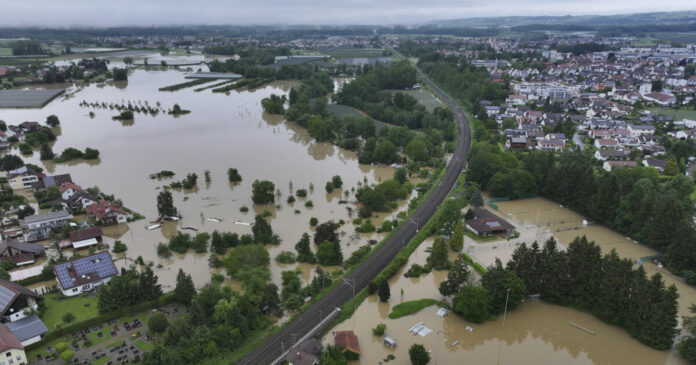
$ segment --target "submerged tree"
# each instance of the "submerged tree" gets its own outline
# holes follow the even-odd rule
[[[157,197],[157,207],[160,218],[167,216],[177,216],[177,210],[173,204],[173,198],[171,192],[166,190],[159,193]]]

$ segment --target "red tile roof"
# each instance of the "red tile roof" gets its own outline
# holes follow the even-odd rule
[[[71,188],[73,188],[73,190],[80,191],[83,189],[79,186],[71,182],[65,182],[60,185],[60,192],[62,193],[66,191]]]
[[[102,219],[108,214],[112,212],[116,212],[122,214],[128,214],[121,206],[113,202],[107,201],[101,201],[96,204],[91,205],[86,208],[87,213],[94,216],[98,219]]]
[[[353,331],[337,331],[335,334],[335,342],[336,346],[343,348],[343,352],[348,351],[348,350],[357,354],[360,355],[360,349],[358,339],[356,335],[355,335]]]

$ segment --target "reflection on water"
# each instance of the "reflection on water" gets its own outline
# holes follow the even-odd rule
[[[253,90],[236,90],[227,95],[206,90],[198,93],[189,88],[174,92],[158,92],[160,87],[188,81],[182,71],[158,68],[151,71],[137,69],[130,72],[128,83],[106,83],[82,85],[74,98],[58,98],[42,109],[2,109],[0,118],[10,124],[17,124],[27,120],[44,121],[48,115],[55,114],[61,119],[60,136],[52,148],[57,154],[69,147],[83,150],[87,147],[98,148],[101,159],[58,164],[40,161],[38,152],[26,158],[27,162],[41,166],[50,174],[70,173],[74,181],[84,188],[98,186],[104,193],[113,194],[129,208],[144,215],[147,219],[104,229],[106,233],[123,241],[128,247],[127,257],[154,261],[154,269],[163,284],[173,286],[179,267],[191,274],[198,287],[208,282],[213,271],[208,264],[209,254],[185,254],[166,259],[157,257],[155,248],[158,242],[165,242],[183,227],[194,227],[200,232],[227,231],[250,235],[251,227],[234,222],[253,222],[254,215],[269,211],[273,228],[283,241],[279,246],[270,246],[272,279],[280,286],[280,271],[301,267],[303,280],[310,281],[314,271],[311,266],[298,265],[278,266],[273,259],[282,250],[292,251],[303,232],[311,232],[309,221],[311,217],[347,221],[341,228],[344,258],[370,239],[378,239],[384,235],[368,234],[351,238],[355,230],[346,206],[354,206],[354,194],[344,197],[350,204],[338,204],[338,196],[366,180],[371,183],[391,178],[394,170],[385,166],[358,165],[356,154],[325,143],[315,143],[303,128],[283,120],[282,116],[264,114],[260,104],[261,99],[272,94],[286,94],[296,82],[283,81]],[[120,103],[130,100],[167,107],[177,103],[192,112],[177,118],[163,113],[156,115],[136,114],[136,121],[114,121],[115,110],[80,108],[79,103],[83,100]],[[193,172],[198,175],[199,187],[192,190],[172,190],[175,205],[184,217],[181,222],[166,222],[161,228],[152,231],[145,229],[156,216],[156,195],[164,186]],[[255,206],[251,200],[251,185],[256,178],[273,181],[282,194],[275,202],[281,207]],[[291,180],[295,189],[308,188],[311,182],[316,188],[305,200],[313,200],[313,208],[304,207],[304,198],[291,205],[286,204]],[[340,175],[345,183],[343,188],[327,196],[323,186],[334,175]],[[149,174],[168,169],[177,173],[173,179],[151,180]],[[241,183],[229,184],[226,170],[236,167],[244,179]],[[212,174],[210,184],[203,181],[206,169]],[[379,223],[387,214],[382,213],[372,219]],[[408,208],[405,200],[399,204],[399,211]],[[242,205],[251,208],[248,213],[239,212]],[[109,67],[122,67],[121,62],[113,61]],[[222,222],[208,221],[207,217],[221,218]],[[118,260],[118,266],[126,265],[124,260]]]
[[[429,307],[413,315],[393,320],[387,317],[392,307],[400,302],[425,298],[443,299],[438,290],[440,282],[446,278],[446,271],[435,271],[420,278],[404,278],[403,273],[414,263],[425,264],[428,254],[425,250],[433,245],[431,239],[421,244],[410,258],[408,264],[389,280],[392,295],[389,303],[379,303],[376,294],[371,296],[360,306],[352,317],[331,330],[354,330],[359,339],[362,354],[361,359],[348,364],[377,364],[391,354],[396,357],[395,364],[408,364],[408,348],[415,343],[423,344],[429,351],[434,365],[436,357],[440,364],[651,364],[686,364],[676,352],[654,350],[631,338],[623,329],[603,323],[589,314],[535,300],[528,300],[517,309],[508,313],[504,329],[502,329],[502,317],[479,325],[467,322],[452,312],[445,317],[436,316],[437,307]],[[386,323],[388,335],[398,342],[396,349],[390,349],[382,344],[382,340],[372,335],[371,330],[379,323]],[[409,327],[422,322],[434,332],[423,337],[408,332]],[[592,335],[570,325],[571,321],[597,333]],[[333,339],[330,332],[321,340],[325,344],[333,344]]]

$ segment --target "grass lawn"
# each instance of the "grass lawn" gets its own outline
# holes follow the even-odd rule
[[[92,346],[95,346],[112,338],[110,334],[114,327],[113,326],[109,326],[101,329],[97,331],[90,332],[87,336],[88,340],[92,342]],[[97,335],[100,331],[103,335],[102,337],[98,337]]]
[[[117,346],[121,345],[126,342],[123,340],[119,341],[117,341],[113,343],[109,344],[105,346],[106,349],[110,349]]]
[[[497,236],[488,236],[482,237],[484,236],[479,236],[469,231],[465,231],[464,234],[468,237],[477,241],[491,241],[499,239],[499,237]]]
[[[389,314],[389,318],[394,319],[400,318],[409,315],[413,314],[429,306],[434,305],[438,305],[447,307],[447,305],[435,299],[426,298],[424,299],[404,302],[396,305],[393,307],[391,313]]]
[[[137,348],[142,351],[152,351],[154,348],[155,347],[151,344],[147,343],[141,339],[139,339],[134,343]]]
[[[110,356],[106,356],[104,357],[99,359],[91,362],[92,365],[102,365],[104,364],[111,359]]]
[[[661,115],[668,115],[673,117],[674,121],[679,121],[683,119],[687,119],[696,120],[696,110],[683,108],[679,109],[665,108],[657,107],[653,107],[648,109],[652,114]]]
[[[445,105],[438,100],[434,95],[427,91],[423,89],[417,90],[385,90],[393,93],[398,92],[412,96],[421,104],[425,106],[427,111],[431,111],[437,107],[445,107]]]
[[[72,313],[75,317],[74,323],[81,322],[94,317],[98,316],[97,298],[93,296],[78,296],[58,300],[60,296],[56,293],[52,293],[44,295],[44,304],[46,309],[44,314],[41,318],[50,331],[56,328],[56,325],[63,324],[62,317],[67,313]]]
[[[12,56],[12,52],[11,48],[0,48],[0,57]]]

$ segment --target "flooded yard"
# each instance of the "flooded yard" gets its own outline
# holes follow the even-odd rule
[[[61,120],[53,150],[58,154],[68,147],[83,149],[90,147],[100,150],[100,159],[95,161],[76,161],[61,164],[40,161],[38,151],[23,157],[25,161],[43,167],[48,174],[70,173],[74,182],[84,188],[98,186],[102,191],[122,199],[125,206],[144,215],[147,219],[105,228],[108,244],[120,238],[129,248],[116,265],[123,266],[140,256],[146,261],[154,261],[154,269],[165,289],[172,289],[179,267],[191,274],[197,286],[207,283],[214,270],[208,264],[210,253],[174,255],[170,259],[158,258],[155,247],[158,242],[165,242],[183,226],[195,227],[199,232],[228,231],[242,234],[251,233],[251,227],[242,223],[252,223],[256,214],[270,213],[268,220],[283,242],[277,246],[268,246],[273,280],[280,286],[280,271],[301,267],[303,279],[309,280],[314,267],[310,265],[277,265],[273,259],[281,250],[294,251],[294,246],[304,232],[313,233],[308,220],[316,216],[320,223],[330,219],[347,222],[340,228],[344,259],[371,239],[379,240],[382,234],[356,235],[347,206],[354,209],[354,189],[365,183],[374,183],[391,178],[395,170],[387,166],[360,165],[354,152],[344,150],[327,143],[315,143],[304,129],[277,116],[264,113],[259,101],[271,94],[288,94],[293,82],[277,82],[258,89],[213,93],[209,89],[196,93],[193,87],[174,92],[160,92],[157,88],[187,81],[185,72],[170,69],[153,71],[138,69],[132,71],[127,82],[94,84],[67,89],[67,97],[58,98],[42,109],[0,109],[0,118],[10,124],[32,121],[43,122],[48,115],[56,114]],[[174,204],[184,218],[178,223],[170,222],[155,230],[147,230],[148,223],[157,218],[156,197],[163,186],[184,178],[189,172],[198,174],[198,186],[190,190],[173,190]],[[81,101],[119,104],[145,102],[168,109],[177,103],[191,114],[176,116],[161,113],[156,116],[136,113],[134,121],[111,120],[119,112],[105,108],[80,107]],[[256,206],[251,200],[251,185],[255,179],[272,181],[280,193],[274,206]],[[323,186],[335,175],[342,176],[343,188],[327,194]],[[291,204],[286,203],[287,196],[304,187],[310,195]],[[241,183],[229,183],[227,173],[228,168],[237,168],[244,179]],[[168,169],[176,173],[172,179],[152,180],[148,175]],[[407,201],[400,201],[398,210],[373,219],[374,224],[407,208]],[[204,180],[204,171],[210,171],[211,182]],[[246,214],[239,211],[243,206],[250,208]],[[313,207],[304,206],[311,199]],[[218,218],[221,222],[211,221],[211,217]]]
[[[630,337],[625,330],[602,322],[589,314],[535,300],[528,300],[517,309],[509,312],[503,330],[502,325],[503,317],[479,325],[470,323],[453,313],[443,317],[437,316],[437,306],[430,306],[415,314],[392,320],[387,317],[393,306],[405,301],[427,298],[443,299],[438,290],[440,282],[446,279],[446,271],[435,271],[420,278],[407,278],[402,275],[413,263],[424,264],[429,253],[425,250],[433,244],[431,239],[421,244],[410,258],[409,263],[390,280],[391,298],[388,303],[380,303],[376,293],[363,302],[352,317],[334,328],[321,339],[323,344],[333,344],[332,331],[353,330],[359,339],[362,356],[349,364],[377,364],[391,354],[396,357],[389,364],[409,364],[408,349],[414,343],[423,344],[430,353],[432,365],[438,359],[439,364],[643,364],[687,364],[676,352],[655,350]],[[394,350],[384,345],[381,337],[373,336],[371,330],[379,323],[385,323],[387,327],[386,334],[397,341],[397,346]],[[433,332],[423,337],[408,332],[409,328],[422,321]],[[595,332],[595,336],[573,326],[570,321]]]

